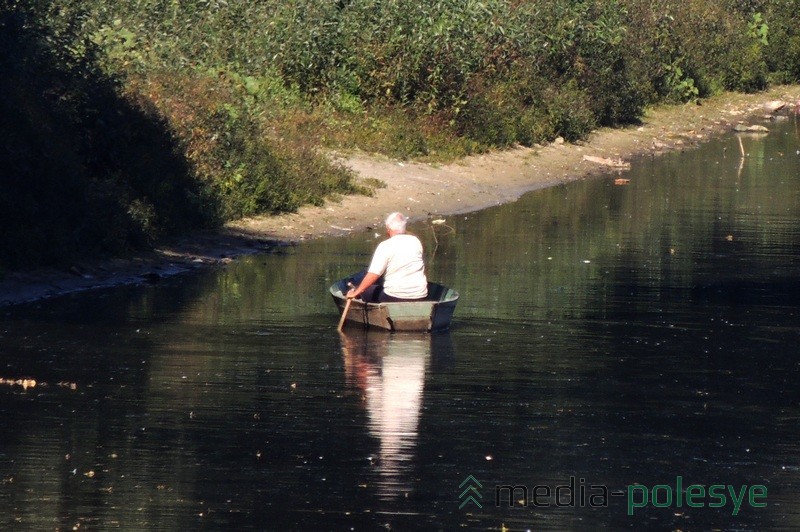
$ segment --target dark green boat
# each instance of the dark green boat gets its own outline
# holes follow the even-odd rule
[[[436,283],[428,282],[428,297],[423,301],[380,303],[367,303],[359,299],[353,299],[345,319],[345,324],[360,324],[364,327],[384,329],[391,331],[423,331],[430,332],[444,330],[449,327],[459,296],[458,292]],[[348,290],[348,283],[353,281],[355,276],[336,281],[329,289],[341,316],[347,300],[345,295]]]

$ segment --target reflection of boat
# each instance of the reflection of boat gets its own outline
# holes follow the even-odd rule
[[[422,301],[387,303],[367,303],[359,299],[354,299],[351,304],[345,322],[360,323],[367,327],[372,327],[395,331],[432,331],[443,330],[448,328],[459,297],[457,292],[442,285],[428,282],[428,297]],[[330,288],[330,292],[341,314],[344,310],[346,302],[345,295],[348,289],[348,283],[355,283],[355,276],[336,281]]]

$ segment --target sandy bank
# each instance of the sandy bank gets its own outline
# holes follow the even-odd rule
[[[323,236],[348,234],[378,226],[389,211],[400,210],[415,220],[471,211],[516,200],[525,192],[570,181],[626,171],[607,164],[618,161],[635,165],[636,158],[681,149],[688,149],[712,137],[731,131],[736,124],[760,121],[766,125],[775,115],[770,107],[770,102],[783,101],[788,103],[782,114],[800,100],[800,86],[774,88],[766,92],[752,95],[726,94],[694,104],[660,107],[649,111],[638,125],[620,129],[600,129],[584,142],[575,144],[557,143],[470,157],[452,164],[440,165],[399,161],[362,155],[351,156],[341,161],[364,178],[377,178],[387,184],[372,197],[348,196],[319,207],[303,207],[298,213],[241,220],[230,224],[219,234],[194,237],[139,257],[74,265],[66,270],[41,270],[7,275],[0,283],[0,306],[7,306],[76,291],[136,282],[157,282],[161,277],[212,265],[225,265],[237,256],[257,252],[274,252],[297,241]]]
[[[784,114],[800,99],[800,86],[777,87],[767,92],[751,95],[727,94],[701,101],[701,105],[665,106],[650,110],[638,125],[617,129],[602,128],[584,142],[575,144],[557,143],[531,148],[518,148],[506,151],[470,157],[451,164],[441,165],[407,162],[356,155],[341,161],[362,176],[380,179],[388,185],[372,198],[353,196],[319,207],[307,207],[294,214],[247,219],[230,224],[228,229],[239,234],[293,241],[322,236],[348,233],[379,225],[387,213],[398,209],[414,219],[472,211],[515,200],[525,192],[570,181],[621,171],[597,160],[630,162],[641,156],[657,154],[678,149],[688,149],[714,136],[732,131],[736,124],[761,120],[767,121],[776,115],[770,110],[770,102],[785,101],[788,106],[780,111]]]

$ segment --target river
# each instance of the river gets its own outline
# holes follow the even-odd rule
[[[461,292],[450,332],[432,335],[368,332],[350,327],[340,336],[328,285],[365,265],[377,241],[374,231],[307,242],[278,253],[248,257],[225,268],[171,278],[157,284],[93,291],[0,310],[0,526],[5,529],[400,529],[555,530],[608,528],[735,529],[800,529],[800,144],[796,120],[772,125],[770,135],[728,136],[684,152],[637,160],[630,171],[533,192],[512,204],[446,218],[445,225],[415,224],[412,229],[425,243],[429,277]]]

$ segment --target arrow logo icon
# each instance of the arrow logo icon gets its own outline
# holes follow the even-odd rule
[[[471,503],[480,508],[482,508],[482,504],[477,500],[483,498],[481,494],[478,490],[478,488],[482,488],[482,485],[474,476],[470,475],[459,485],[459,489],[465,488],[459,496],[459,500],[463,500],[459,506],[459,509],[463,509],[467,504]]]

